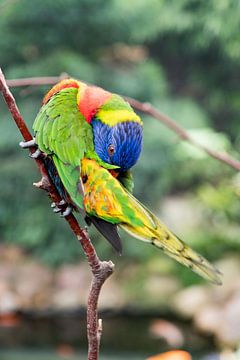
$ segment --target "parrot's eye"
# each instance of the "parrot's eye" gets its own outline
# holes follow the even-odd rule
[[[108,153],[111,158],[114,154],[115,150],[115,149],[113,144],[110,144],[108,147]]]

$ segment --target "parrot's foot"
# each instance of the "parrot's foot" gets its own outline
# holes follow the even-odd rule
[[[60,216],[63,217],[65,217],[71,214],[73,210],[73,207],[70,205],[68,205],[66,209],[62,212]]]
[[[27,149],[35,147],[37,148],[36,151],[35,151],[29,156],[34,159],[40,158],[39,157],[43,154],[45,154],[39,149],[38,148],[34,137],[32,140],[28,141],[21,141],[19,144],[19,146],[23,149]]]
[[[34,159],[37,159],[38,158],[43,154],[40,149],[36,149],[36,151],[31,154],[30,157]]]
[[[54,213],[60,213],[61,218],[62,217],[65,217],[72,213],[73,209],[74,208],[65,201],[66,200],[62,200],[58,203],[53,202],[51,205],[52,208]]]
[[[32,140],[28,141],[21,141],[19,144],[20,147],[24,149],[27,149],[33,147],[37,145],[34,137]]]

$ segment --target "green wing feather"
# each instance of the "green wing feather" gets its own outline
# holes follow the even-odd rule
[[[109,172],[99,166],[94,160],[82,159],[82,176],[84,175],[87,180],[84,184],[84,206],[87,213],[93,215],[120,226],[134,237],[150,243],[161,249],[168,255],[210,281],[217,284],[221,284],[220,272],[204,258],[193,250],[168,229],[159,219],[144,206],[120,184],[118,180],[113,177]]]
[[[37,116],[33,126],[36,136],[36,142],[40,150],[52,156],[53,160],[64,186],[74,202],[82,209],[82,194],[78,189],[80,169],[80,160],[87,154],[94,156],[93,138],[91,125],[87,123],[77,106],[77,88],[68,88],[63,90],[51,97],[49,101],[43,106]]]

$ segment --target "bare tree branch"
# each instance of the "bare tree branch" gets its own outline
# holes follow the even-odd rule
[[[161,112],[149,103],[143,103],[133,98],[125,97],[126,100],[136,109],[153,117],[159,121],[164,124],[170,129],[176,133],[180,139],[188,142],[194,146],[202,150],[212,157],[222,162],[239,171],[240,169],[240,161],[234,158],[225,152],[218,152],[207,147],[203,145],[198,142],[183,128],[176,123],[173,119],[166,115]]]
[[[69,76],[67,73],[63,73],[58,76],[38,77],[34,77],[18,79],[6,80],[8,86],[11,87],[33,86],[48,85],[53,85],[60,81],[64,79],[69,78]]]
[[[206,146],[201,144],[191,137],[191,136],[184,128],[177,124],[173,119],[159,111],[159,110],[149,103],[143,103],[135,99],[125,96],[123,97],[137,110],[141,112],[149,115],[156,119],[162,123],[171,130],[176,133],[179,138],[184,141],[188,142],[194,146],[202,150],[212,157],[219,161],[224,163],[233,168],[239,171],[240,169],[240,162],[226,152],[219,152],[209,148]],[[59,76],[53,77],[37,77],[9,80],[7,82],[9,86],[15,87],[30,86],[49,85],[54,84],[63,79],[69,77],[65,72]]]
[[[88,360],[98,360],[100,340],[101,337],[102,329],[99,325],[98,314],[98,302],[99,296],[102,286],[105,281],[112,273],[114,269],[114,264],[110,261],[100,261],[88,235],[87,231],[80,227],[74,215],[72,214],[65,217],[65,218],[76,237],[81,244],[91,269],[93,277],[88,299],[87,316],[88,352]],[[31,140],[32,136],[27,127],[20,113],[13,96],[9,89],[0,67],[0,89],[10,112],[15,122],[25,141]],[[51,199],[56,203],[60,202],[61,198],[57,190],[49,177],[47,169],[41,159],[37,158],[35,161],[42,177],[41,181],[34,185],[40,188],[47,191]],[[30,148],[30,153],[33,153],[37,149]],[[54,79],[54,83],[58,81],[59,77]],[[48,81],[52,81],[52,78],[47,78]]]

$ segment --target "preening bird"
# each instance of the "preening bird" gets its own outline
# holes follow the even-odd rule
[[[129,170],[138,160],[142,145],[142,122],[139,117],[122,97],[94,86],[89,86],[74,79],[64,80],[53,87],[44,98],[42,107],[34,122],[35,140],[40,151],[45,154],[45,163],[49,170],[49,174],[63,199],[72,204],[74,208],[85,214],[87,222],[93,223],[96,227],[118,252],[122,253],[122,244],[117,230],[118,226],[122,228],[134,237],[150,243],[161,249],[168,255],[210,281],[217,284],[221,283],[219,271],[200,255],[195,252],[174,234],[152,213],[132,195],[133,181]]]

